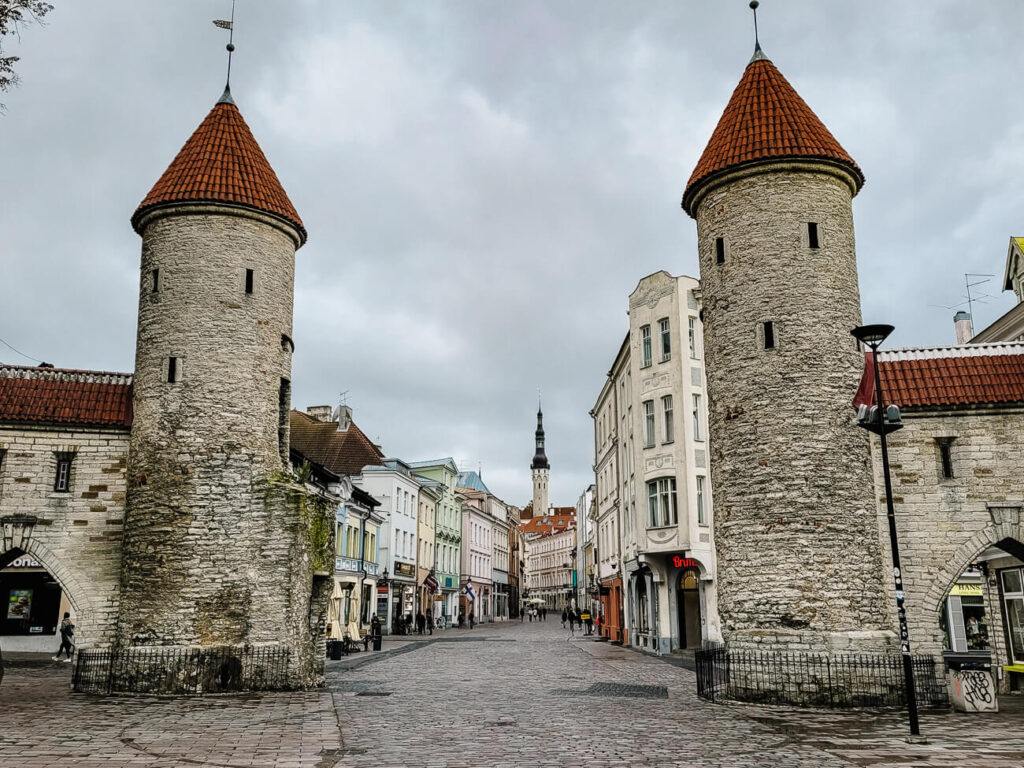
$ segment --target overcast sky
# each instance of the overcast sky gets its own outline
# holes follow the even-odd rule
[[[543,388],[553,504],[572,505],[593,476],[591,409],[627,327],[627,297],[641,277],[658,270],[697,275],[695,225],[678,206],[684,186],[753,50],[752,24],[745,0],[622,2],[618,0],[417,1],[239,0],[232,84],[234,98],[306,224],[310,241],[296,256],[294,406],[334,403],[345,390],[357,423],[391,455],[414,461],[448,455],[482,473],[493,492],[519,506],[528,501],[537,387]],[[1020,2],[764,1],[758,14],[763,49],[863,169],[868,182],[854,203],[864,320],[896,324],[895,346],[952,343],[952,309],[963,300],[965,271],[997,275],[978,290],[996,297],[974,307],[976,327],[982,328],[1013,305],[999,289],[1009,235],[1024,233],[1024,99],[1020,94]],[[31,27],[4,46],[20,57],[21,88],[4,96],[0,127],[0,338],[30,356],[65,368],[133,370],[140,240],[128,224],[131,213],[220,95],[224,78],[226,33],[210,23],[230,14],[230,0],[56,0],[46,27]],[[0,362],[33,363],[0,345]]]

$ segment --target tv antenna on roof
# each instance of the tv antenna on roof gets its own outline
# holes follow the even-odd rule
[[[962,296],[965,300],[953,305],[929,305],[931,306],[941,308],[948,310],[958,309],[963,306],[967,305],[969,314],[973,317],[973,303],[987,304],[986,299],[995,298],[989,294],[985,293],[978,295],[972,295],[971,288],[989,282],[994,275],[977,273],[964,273],[966,293]],[[981,277],[986,279],[971,282],[971,277]]]
[[[351,390],[346,390],[338,394],[339,400],[339,405],[347,405],[347,397],[350,391]]]

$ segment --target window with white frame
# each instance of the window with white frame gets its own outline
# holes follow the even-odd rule
[[[707,521],[705,501],[704,491],[705,479],[703,476],[696,476],[695,480],[696,488],[696,496],[697,518],[698,524],[704,526],[708,525]]]
[[[674,477],[666,477],[647,482],[648,496],[648,528],[677,525],[676,481]]]
[[[663,443],[672,443],[674,439],[673,408],[673,400],[672,395],[666,395],[661,398],[663,409]]]
[[[652,363],[652,350],[651,329],[649,325],[645,325],[640,328],[642,352],[642,367],[649,367]]]
[[[646,448],[654,447],[655,442],[655,427],[654,404],[653,400],[643,401],[644,421],[644,440]]]
[[[697,342],[696,317],[692,316],[688,316],[688,335],[689,351],[691,359],[698,359]]]
[[[664,318],[659,321],[662,351],[661,362],[668,361],[671,357],[671,344],[670,321],[668,318]]]
[[[700,394],[693,394],[693,406],[692,410],[693,430],[695,440],[703,440],[700,415],[701,403]]]

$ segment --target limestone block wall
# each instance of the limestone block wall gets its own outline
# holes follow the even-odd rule
[[[0,559],[7,547],[16,547],[35,557],[60,584],[70,600],[76,622],[76,640],[79,647],[99,647],[111,644],[118,609],[121,549],[125,512],[126,477],[125,471],[128,448],[128,430],[0,426],[0,518],[34,516],[34,525],[18,525],[11,533],[15,539],[0,547]],[[54,492],[57,453],[74,453],[68,492]]]
[[[711,468],[715,499],[715,538],[718,563],[718,603],[727,642],[787,636],[801,647],[848,647],[851,641],[888,644],[888,637],[867,436],[855,426],[851,403],[864,362],[849,331],[860,322],[851,186],[841,175],[819,166],[788,167],[781,163],[712,188],[698,205],[697,218],[709,405]],[[765,349],[764,322],[773,322],[775,348]],[[807,222],[818,224],[819,248],[810,248]],[[716,238],[723,239],[724,263],[718,263]]]
[[[301,589],[291,570],[305,526],[296,506],[267,484],[283,470],[282,454],[287,457],[287,419],[289,394],[281,382],[290,379],[291,335],[295,239],[283,226],[246,211],[197,206],[181,215],[159,215],[144,223],[131,449],[119,639],[125,645],[229,645],[294,639],[297,610],[307,626],[310,588],[308,570]],[[168,381],[168,357],[177,357],[177,381]],[[246,270],[252,270],[252,293],[246,291]],[[157,291],[153,290],[153,270],[160,270]]]
[[[944,638],[938,622],[945,598],[954,582],[978,554],[1006,537],[1024,543],[1024,409],[990,410],[903,413],[905,428],[889,436],[889,455],[910,637],[914,653],[939,654]],[[876,438],[872,438],[879,535],[885,554],[887,575],[891,564],[880,448]],[[998,658],[1006,659],[1001,621],[998,614],[989,617]],[[949,440],[953,477],[944,479],[938,441]],[[887,580],[888,605],[894,605],[891,580]]]

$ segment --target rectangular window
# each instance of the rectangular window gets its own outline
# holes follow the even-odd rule
[[[664,419],[664,426],[663,443],[670,443],[674,441],[673,406],[673,399],[671,395],[662,396],[662,400]]]
[[[725,253],[724,238],[718,237],[715,241],[716,263],[722,265],[725,261]]]
[[[647,482],[648,494],[648,527],[663,527],[677,524],[676,485],[675,478],[661,478]]]
[[[661,362],[668,361],[671,357],[671,345],[670,322],[668,318],[659,320],[661,338],[662,352]]]
[[[152,293],[157,293],[159,290],[159,269],[153,269],[151,275],[152,279],[152,283],[151,288]]]
[[[643,401],[644,421],[644,439],[646,448],[654,447],[655,442],[655,425],[654,404],[652,400]]]
[[[765,349],[773,349],[775,346],[775,342],[774,325],[772,321],[766,321],[763,325],[763,341]]]
[[[700,412],[701,408],[700,394],[693,394],[693,404],[692,413],[694,440],[703,440],[701,425],[701,416]]]
[[[708,525],[706,516],[704,494],[704,476],[696,476],[696,500],[698,524],[704,526]]]
[[[952,479],[954,475],[951,453],[952,440],[948,439],[938,439],[938,444],[940,455],[942,479]]]
[[[67,453],[56,453],[56,470],[54,486],[54,491],[59,492],[70,492],[70,476],[73,458],[73,454]]]
[[[253,294],[253,287],[254,269],[246,269],[245,274],[245,294]]]
[[[177,357],[168,357],[167,378],[168,383],[176,383],[180,381],[180,372]]]
[[[688,319],[688,340],[690,357],[693,359],[698,359],[697,348],[696,325],[696,318],[691,315]]]
[[[808,222],[808,241],[810,249],[818,249],[819,247],[818,224],[814,222]]]
[[[642,360],[642,367],[649,367],[652,363],[652,352],[651,329],[649,325],[641,326]]]

